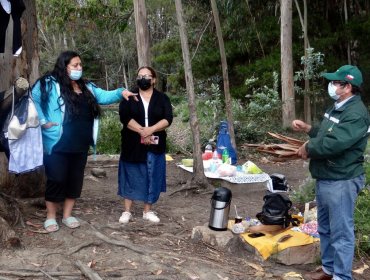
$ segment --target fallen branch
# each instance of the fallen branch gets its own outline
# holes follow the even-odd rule
[[[298,150],[305,142],[301,140],[290,137],[285,136],[277,133],[267,132],[270,136],[285,142],[287,143],[275,144],[247,144],[241,145],[247,147],[252,147],[256,148],[257,151],[271,154],[277,157],[287,159],[296,159],[300,158],[297,154]]]
[[[94,271],[86,265],[84,265],[81,261],[77,260],[74,263],[76,267],[80,269],[80,270],[83,274],[84,275],[88,278],[92,280],[103,280],[99,275],[99,274]]]

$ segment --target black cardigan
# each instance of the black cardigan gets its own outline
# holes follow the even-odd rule
[[[149,151],[158,154],[165,153],[166,147],[166,130],[155,132],[154,135],[159,136],[159,141],[158,145],[145,145],[140,143],[140,134],[127,128],[127,125],[132,118],[142,126],[145,126],[145,115],[144,106],[140,95],[136,95],[139,101],[135,101],[133,97],[130,97],[128,101],[124,99],[120,104],[119,108],[120,120],[123,125],[123,129],[121,131],[121,159],[125,161],[134,162],[145,162],[147,158],[147,152]],[[163,119],[166,119],[170,125],[173,119],[172,108],[170,101],[167,95],[154,89],[150,101],[148,109],[148,123],[150,127]]]

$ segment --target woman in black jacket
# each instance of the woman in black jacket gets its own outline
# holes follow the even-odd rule
[[[156,80],[156,72],[150,67],[146,66],[140,68],[137,74],[138,96],[138,101],[131,97],[128,101],[125,100],[120,103],[119,113],[123,128],[121,132],[121,153],[120,158],[118,195],[124,198],[124,211],[119,220],[120,223],[128,223],[132,216],[131,211],[133,200],[144,201],[143,219],[153,222],[159,222],[160,220],[156,214],[151,209],[152,205],[159,199],[160,193],[166,191],[166,164],[165,160],[166,138],[166,134],[165,130],[172,122],[173,117],[172,112],[172,107],[168,96],[156,90],[154,87]]]

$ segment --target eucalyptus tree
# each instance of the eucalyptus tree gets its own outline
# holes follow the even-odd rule
[[[292,40],[292,0],[281,0],[281,72],[282,94],[282,124],[285,128],[290,126],[292,121],[295,119],[295,102],[294,93],[293,70]]]
[[[218,40],[219,44],[219,49],[221,57],[222,70],[223,76],[224,91],[225,99],[225,107],[227,118],[229,125],[230,136],[232,145],[236,151],[236,145],[234,129],[234,122],[232,112],[232,105],[230,93],[229,84],[228,68],[225,49],[223,37],[221,27],[217,5],[215,0],[211,0],[211,4],[216,30]]]
[[[145,0],[134,0],[135,27],[136,27],[136,37],[138,56],[138,67],[146,66],[151,66],[150,51],[149,32],[147,20],[147,15],[146,11]]]
[[[24,0],[25,8],[21,18],[22,51],[19,56],[13,56],[12,46],[13,38],[13,22],[10,15],[6,35],[4,52],[0,57],[0,93],[11,88],[17,78],[22,76],[32,83],[39,77],[38,67],[39,61],[37,38],[36,11],[35,0]],[[21,198],[26,198],[41,195],[43,191],[42,180],[42,173],[40,172],[17,176],[11,175],[7,172],[8,168],[8,162],[4,154],[0,152],[0,243],[10,238],[15,238],[15,234],[8,225],[23,221],[20,215],[18,204],[14,197]],[[1,116],[4,116],[4,112],[2,112]]]
[[[200,141],[200,135],[199,124],[196,112],[195,96],[194,87],[194,83],[191,62],[190,58],[188,38],[186,28],[181,0],[175,0],[176,12],[179,27],[179,31],[183,56],[186,85],[188,97],[188,103],[190,115],[190,126],[192,131],[193,147],[193,156],[194,160],[193,169],[193,174],[192,181],[199,185],[203,187],[208,187],[208,182],[205,176],[204,171],[201,146]]]

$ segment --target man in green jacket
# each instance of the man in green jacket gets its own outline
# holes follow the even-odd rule
[[[322,267],[315,271],[306,274],[303,279],[310,280],[324,280],[328,279],[341,280],[352,279],[352,264],[354,253],[355,240],[354,231],[354,221],[353,216],[358,193],[364,188],[365,180],[363,164],[365,151],[370,130],[369,128],[370,122],[369,113],[360,96],[362,81],[362,74],[356,66],[344,65],[333,73],[326,73],[321,75],[329,81],[328,94],[336,102],[325,112],[323,120],[317,128],[299,120],[294,120],[291,127],[296,131],[305,131],[311,139],[300,147],[297,153],[303,159],[310,159],[309,167],[312,177],[316,179],[316,199],[318,211],[318,231],[320,235],[320,240]]]

